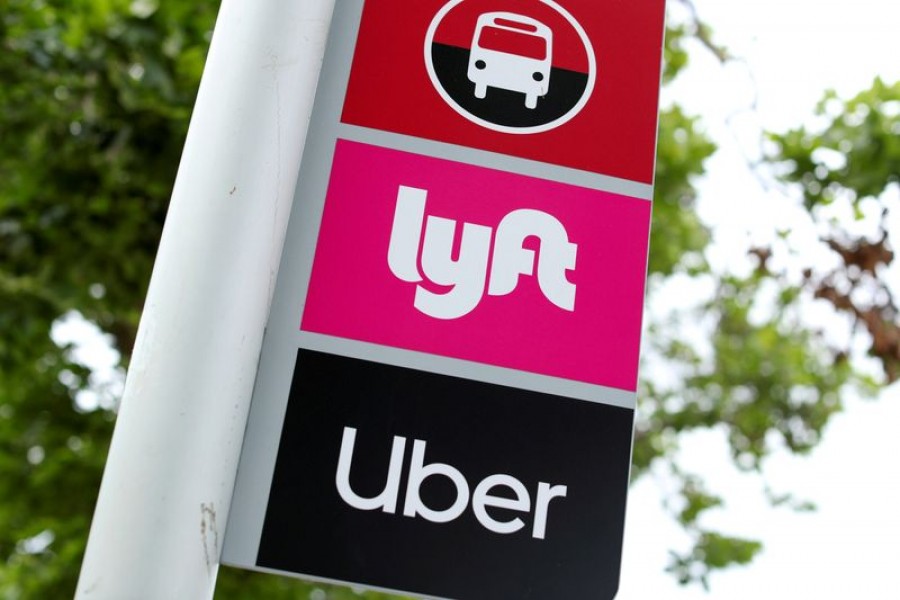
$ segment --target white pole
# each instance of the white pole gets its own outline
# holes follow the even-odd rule
[[[76,593],[78,599],[194,600],[212,597],[253,382],[334,0],[224,0],[219,14],[148,293]]]

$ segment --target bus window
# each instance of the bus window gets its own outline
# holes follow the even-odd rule
[[[546,40],[538,36],[525,34],[507,29],[502,29],[495,27],[484,27],[478,41],[478,47],[491,50],[539,60],[543,60],[546,56],[547,48]]]

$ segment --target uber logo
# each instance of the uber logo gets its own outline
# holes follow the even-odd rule
[[[431,522],[444,523],[455,520],[465,511],[469,500],[469,483],[463,474],[451,465],[438,463],[425,464],[426,441],[415,440],[410,463],[403,515],[407,517],[421,516]],[[356,428],[344,427],[336,476],[336,485],[342,499],[349,505],[361,510],[380,509],[387,513],[396,513],[402,464],[407,438],[394,436],[385,487],[381,493],[371,498],[364,498],[354,492],[350,483],[350,474],[356,434]],[[519,516],[502,522],[489,515],[487,507],[495,507],[520,512],[530,512],[531,499],[523,483],[515,477],[505,474],[494,474],[485,478],[477,485],[472,496],[472,509],[478,521],[488,530],[501,534],[515,533],[526,525]],[[568,486],[539,482],[536,495],[532,537],[541,539],[545,537],[549,504],[552,499],[566,496]],[[436,510],[426,505],[420,497],[420,487],[427,478],[437,476],[448,478],[455,490],[455,497],[448,509]],[[490,494],[496,488],[505,488],[513,493],[513,498]]]
[[[421,285],[417,285],[414,307],[433,318],[455,319],[470,313],[482,299],[487,279],[487,294],[495,296],[510,294],[515,290],[520,275],[536,275],[541,291],[550,302],[567,311],[574,311],[576,287],[567,280],[566,271],[575,269],[577,245],[570,242],[566,230],[560,221],[548,213],[531,209],[514,210],[504,217],[497,227],[496,236],[490,227],[469,223],[463,223],[457,258],[453,258],[457,223],[446,218],[424,215],[428,191],[400,185],[387,259],[392,273],[402,281],[421,282],[423,277],[432,283],[451,288],[446,293],[434,293]],[[530,236],[540,240],[540,254],[523,246]]]
[[[628,409],[301,349],[298,354],[255,564],[267,570],[300,574],[433,597],[478,600],[572,598],[612,599],[617,589],[633,415]]]

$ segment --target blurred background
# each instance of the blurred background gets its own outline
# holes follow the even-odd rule
[[[896,465],[900,419],[900,327],[896,310],[900,281],[892,242],[900,232],[900,64],[896,34],[900,7],[877,0],[721,3],[710,0],[670,0],[641,384],[620,598],[883,598],[900,595],[900,479]],[[0,599],[72,597],[128,362],[218,3],[190,0],[0,0]],[[387,596],[222,568],[215,598],[381,598]]]

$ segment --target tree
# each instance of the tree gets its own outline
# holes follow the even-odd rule
[[[50,332],[68,315],[76,314],[102,331],[126,368],[215,15],[208,2],[147,0],[5,0],[0,15],[0,295],[0,551],[0,595],[7,598],[64,597],[74,589],[114,419],[118,390],[106,388],[70,345],[56,343]],[[704,258],[710,233],[694,211],[695,183],[716,146],[703,133],[699,119],[674,106],[662,110],[650,269],[650,294],[674,277],[707,278],[717,291],[703,306],[649,323],[649,360],[679,375],[674,383],[647,378],[642,382],[634,458],[635,478],[662,465],[681,482],[680,491],[667,501],[675,517],[694,538],[694,550],[674,558],[670,569],[682,582],[707,581],[710,571],[750,561],[761,546],[757,541],[732,538],[701,527],[699,515],[722,502],[697,476],[683,472],[671,456],[681,434],[698,428],[725,427],[736,465],[747,471],[761,471],[765,458],[779,445],[801,454],[815,447],[828,420],[841,409],[843,393],[850,384],[869,391],[900,376],[900,343],[896,304],[883,277],[893,258],[886,225],[875,238],[855,238],[828,219],[827,208],[842,204],[853,207],[860,216],[889,209],[884,191],[900,179],[900,86],[880,82],[846,102],[830,94],[817,109],[826,123],[820,130],[798,129],[770,136],[766,168],[779,174],[781,183],[829,233],[823,241],[840,261],[826,272],[811,266],[798,274],[774,268],[772,257],[791,250],[791,232],[785,230],[777,247],[748,249],[758,266],[748,277],[714,272]],[[881,382],[858,373],[849,348],[834,348],[801,317],[808,302],[826,302],[853,321],[870,340],[870,352],[884,368]],[[217,598],[356,597],[352,591],[275,578],[222,570]],[[665,82],[672,81],[687,64],[686,44],[697,39],[723,60],[731,59],[698,20],[671,27],[667,38]],[[708,322],[712,338],[707,349],[683,342],[679,324],[689,320]],[[784,495],[772,500],[806,507]]]

